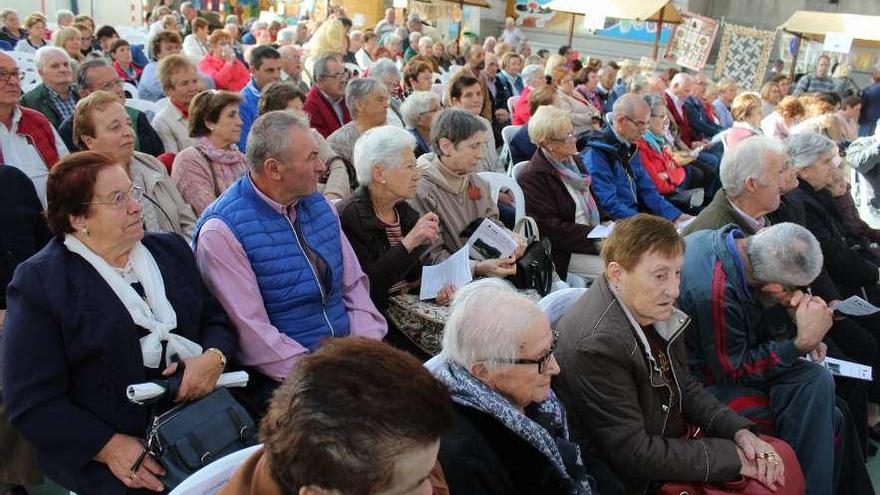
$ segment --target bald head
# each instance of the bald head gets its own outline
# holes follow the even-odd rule
[[[614,122],[613,121],[614,129],[620,137],[632,143],[639,139],[646,129],[648,121],[650,117],[650,107],[641,95],[629,94],[625,94],[616,100],[613,106]]]
[[[21,82],[16,75],[19,69],[15,59],[0,50],[0,73],[9,75],[4,85],[0,89],[0,109],[6,109],[16,105],[18,99],[21,95]]]

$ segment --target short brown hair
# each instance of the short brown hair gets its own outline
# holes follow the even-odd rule
[[[736,121],[744,121],[754,112],[758,112],[762,111],[762,101],[759,95],[753,92],[746,92],[740,94],[735,97],[731,105],[731,114],[735,122]]]
[[[208,136],[211,132],[207,126],[207,123],[216,123],[219,119],[222,112],[228,105],[240,105],[242,101],[241,95],[228,91],[208,90],[200,93],[195,96],[190,103],[189,108],[188,129],[190,137]]]
[[[210,45],[217,45],[223,41],[232,42],[232,36],[226,31],[222,29],[217,29],[210,34],[208,41]]]
[[[262,115],[271,111],[280,110],[286,110],[291,100],[298,99],[304,103],[307,96],[292,82],[280,82],[274,82],[265,87],[260,98],[258,114]]]
[[[46,188],[47,192],[47,220],[50,230],[58,237],[75,231],[70,222],[70,215],[79,216],[84,215],[88,212],[90,207],[89,202],[93,200],[94,189],[99,172],[105,168],[119,164],[117,159],[111,154],[105,152],[89,151],[83,151],[70,154],[61,159],[51,170],[48,176]]]
[[[502,55],[500,61],[500,65],[501,69],[506,70],[511,59],[514,58],[518,58],[522,61],[523,59],[521,55],[515,52],[507,52]]]
[[[530,111],[530,115],[534,114],[537,109],[541,106],[548,105],[553,105],[556,97],[557,91],[555,87],[551,85],[546,85],[538,90],[531,92],[528,99]]]
[[[187,56],[180,54],[175,54],[164,57],[159,63],[157,73],[160,83],[164,91],[174,88],[172,78],[174,74],[183,69],[190,68],[196,70],[195,66]]]
[[[126,39],[118,38],[112,42],[109,48],[109,53],[111,57],[115,54],[118,49],[124,46],[129,46],[130,48],[130,44]]]
[[[373,40],[378,40],[378,35],[372,30],[368,30],[364,32],[364,43],[366,43]]]
[[[193,33],[199,29],[204,28],[209,28],[209,22],[205,19],[201,17],[195,17],[191,22],[192,29]]]
[[[792,96],[785,96],[777,105],[776,110],[783,116],[787,115],[790,117],[801,117],[807,112],[798,97]]]
[[[418,60],[411,60],[404,66],[403,76],[404,84],[407,89],[413,87],[409,80],[417,80],[419,74],[423,72],[433,73],[432,68],[425,62]]]
[[[621,221],[616,222],[612,233],[602,244],[601,254],[607,267],[611,262],[615,262],[625,270],[632,270],[639,262],[643,254],[655,251],[670,258],[684,254],[685,245],[683,240],[677,231],[673,223],[663,218],[647,214],[638,214]]]
[[[327,339],[317,351],[304,357],[274,394],[260,428],[260,439],[264,445],[270,473],[284,493],[299,493],[301,487],[312,485],[330,491],[352,495],[368,495],[380,491],[392,481],[395,458],[414,449],[427,446],[438,440],[451,426],[451,401],[448,390],[414,357],[383,343],[361,337],[350,337],[338,339]]]
[[[179,34],[173,31],[163,30],[156,34],[150,42],[150,52],[154,59],[158,59],[158,55],[162,42],[171,43],[182,44]]]
[[[39,22],[43,23],[45,28],[46,22],[44,16],[34,14],[30,14],[25,18],[24,25],[26,29],[29,29]]]
[[[113,103],[122,105],[122,103],[116,94],[102,90],[98,90],[79,100],[76,105],[74,114],[73,127],[73,141],[79,148],[84,150],[88,148],[82,140],[83,136],[95,137],[95,128],[92,116],[93,112],[104,108],[108,105]]]

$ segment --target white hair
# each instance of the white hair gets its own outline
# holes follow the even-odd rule
[[[268,23],[264,21],[256,21],[251,25],[251,29],[250,31],[255,34],[257,30],[264,29],[268,29]]]
[[[728,150],[725,154],[720,165],[720,178],[722,185],[729,197],[735,198],[745,193],[745,181],[751,177],[763,183],[765,179],[765,172],[768,154],[772,152],[783,156],[785,152],[781,143],[774,139],[762,136],[756,136],[745,139],[732,150]]]
[[[72,11],[65,9],[59,9],[56,13],[56,21],[59,25],[64,19],[73,19],[75,16]]]
[[[377,91],[386,94],[389,92],[383,82],[373,78],[357,78],[351,80],[347,85],[345,93],[345,103],[352,117],[356,119],[359,115],[357,104]]]
[[[419,41],[422,37],[422,34],[416,31],[414,31],[409,34],[408,38],[411,45],[417,45]]]
[[[363,39],[364,37],[364,32],[360,30],[355,29],[349,32],[349,38],[350,40]]]
[[[753,236],[747,239],[746,252],[753,278],[764,283],[777,283],[791,287],[801,287],[809,285],[819,274],[823,265],[823,254],[819,243],[810,231],[800,225],[786,222],[763,229]]]
[[[508,282],[495,278],[486,278],[466,285],[456,291],[451,307],[451,312],[444,329],[441,355],[443,360],[455,363],[467,368],[477,362],[489,360],[512,360],[518,357],[519,345],[519,337],[538,319],[547,317],[535,303],[515,290]]]
[[[394,33],[392,33],[387,35],[383,38],[381,43],[383,47],[389,48],[393,45],[402,42],[402,37]]]
[[[793,134],[787,139],[785,149],[795,168],[804,168],[812,166],[824,155],[834,151],[836,144],[833,140],[821,134],[805,133]]]
[[[682,86],[688,83],[693,81],[693,78],[689,75],[680,71],[679,73],[675,74],[670,82],[670,86]]]
[[[433,40],[428,36],[422,36],[419,40],[417,45],[420,49],[423,45],[426,47],[432,47],[433,45]]]
[[[364,186],[370,186],[372,179],[372,172],[375,166],[380,166],[386,169],[394,169],[400,166],[404,151],[413,151],[416,145],[415,138],[407,131],[395,126],[385,125],[369,129],[356,140],[353,152],[353,164],[356,171],[358,182]]]
[[[407,129],[414,129],[421,114],[429,110],[432,104],[435,103],[440,107],[441,103],[440,97],[432,91],[415,91],[410,96],[405,99],[400,108],[400,112]]]
[[[397,80],[401,79],[400,71],[392,60],[385,58],[381,58],[372,65],[370,71],[370,76],[384,82],[385,76],[394,76]]]
[[[531,64],[522,69],[521,76],[528,86],[532,86],[532,83],[537,80],[538,77],[543,78],[543,66],[535,64]]]
[[[276,42],[280,44],[285,42],[289,42],[291,43],[295,42],[297,35],[295,27],[288,26],[278,31],[276,39]]]
[[[50,54],[55,53],[62,55],[69,60],[69,55],[62,48],[53,46],[44,46],[36,50],[33,58],[35,66],[38,71],[42,70],[46,62],[46,59]]]

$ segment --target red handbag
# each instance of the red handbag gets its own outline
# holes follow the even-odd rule
[[[803,495],[805,491],[805,480],[797,458],[792,448],[784,440],[761,434],[760,438],[772,446],[780,456],[784,467],[785,485],[775,492],[769,489],[755,479],[741,477],[733,481],[718,483],[676,482],[664,482],[657,491],[657,495],[723,495],[736,494],[759,495]]]

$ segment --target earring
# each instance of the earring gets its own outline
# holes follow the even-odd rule
[[[85,224],[81,230],[82,234],[86,236],[89,236],[89,230],[87,226]]]
[[[386,180],[383,180],[379,182],[384,185],[385,184],[387,184],[387,181]]]

